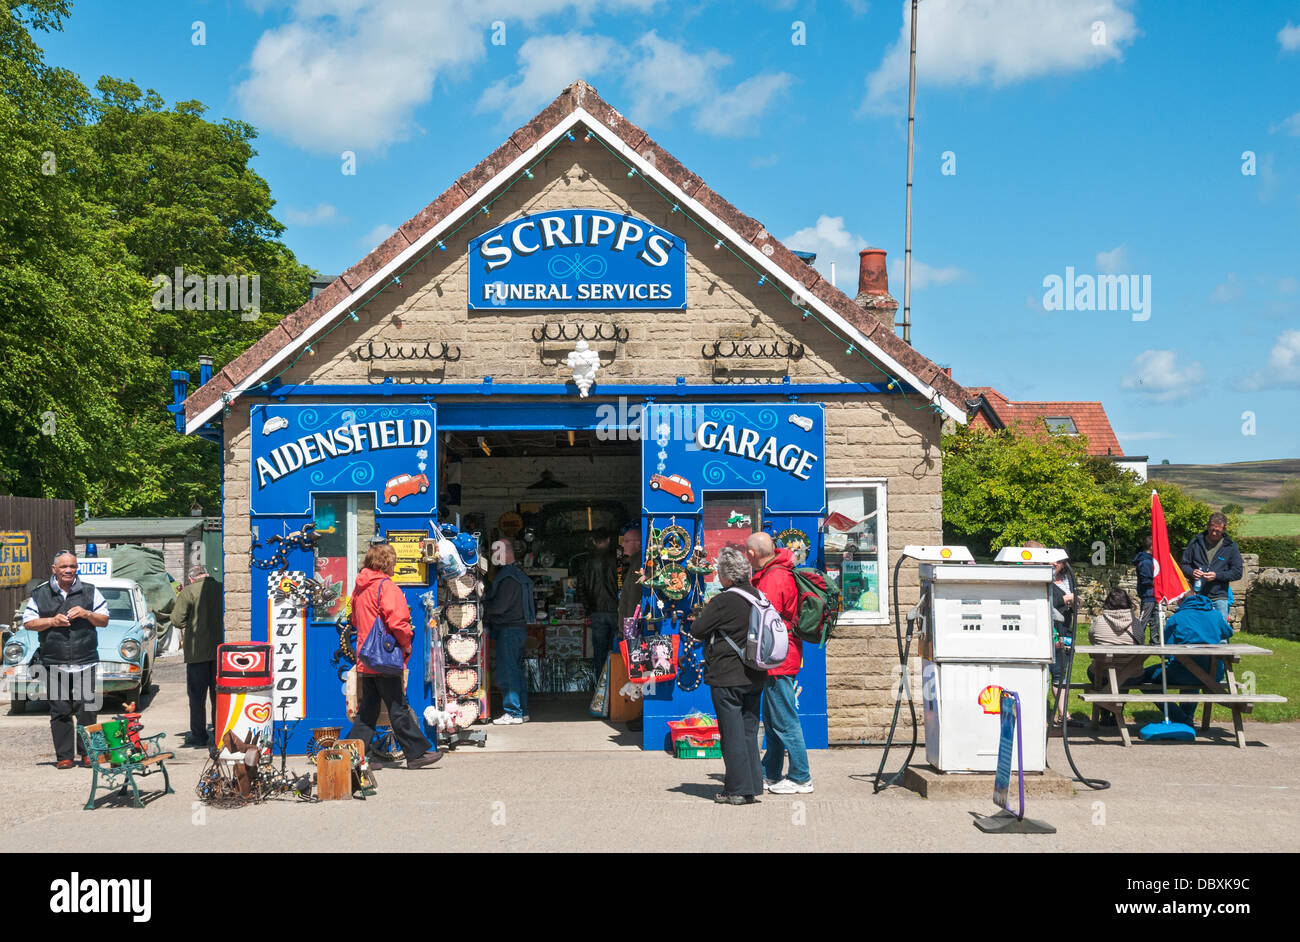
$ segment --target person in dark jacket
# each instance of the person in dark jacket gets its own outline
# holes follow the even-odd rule
[[[1143,537],[1143,547],[1135,556],[1133,560],[1137,576],[1137,591],[1140,609],[1135,633],[1139,644],[1149,631],[1150,644],[1158,644],[1158,626],[1156,622],[1156,603],[1154,585],[1154,559],[1152,553],[1152,539],[1149,533]]]
[[[516,563],[511,540],[498,540],[492,544],[491,562],[500,567],[484,600],[484,618],[495,644],[497,684],[502,693],[503,713],[492,722],[496,725],[514,725],[529,722],[527,682],[523,665],[523,658],[527,633],[526,626],[535,620],[534,583]]]
[[[610,535],[606,532],[598,532],[592,535],[593,549],[582,560],[578,577],[578,594],[587,611],[590,622],[593,654],[591,665],[594,676],[598,679],[611,651],[611,642],[617,635],[621,640],[621,631],[618,620],[619,594],[617,560],[612,548]]]
[[[709,684],[720,733],[725,771],[724,791],[714,796],[717,802],[737,805],[755,803],[763,788],[763,776],[758,744],[759,710],[767,672],[746,667],[737,651],[720,636],[725,635],[743,652],[746,643],[752,605],[746,597],[757,600],[760,592],[751,585],[751,566],[743,553],[731,546],[719,551],[716,563],[718,578],[724,590],[709,601],[690,629],[692,635],[704,642],[705,664],[704,682]]]
[[[406,698],[402,675],[385,675],[374,672],[361,660],[356,666],[359,688],[357,713],[353,726],[343,738],[362,740],[369,752],[379,714],[380,699],[387,707],[393,734],[401,746],[407,769],[423,769],[441,760],[441,754],[428,743]],[[414,637],[409,608],[401,590],[392,580],[397,561],[395,549],[388,543],[370,545],[356,580],[352,600],[352,620],[357,629],[356,650],[360,652],[378,617],[402,650],[404,667],[409,661]]]
[[[206,712],[208,703],[215,724],[216,712],[216,673],[217,649],[223,635],[223,584],[209,575],[204,565],[196,565],[190,571],[190,583],[178,593],[171,615],[172,624],[181,634],[189,705],[190,731],[183,742],[186,748],[207,748],[208,742]]]
[[[100,701],[96,694],[96,669],[99,661],[97,629],[106,626],[109,620],[107,602],[97,588],[79,579],[77,557],[65,550],[57,554],[52,562],[50,579],[33,590],[23,614],[23,628],[39,633],[41,638],[38,659],[47,672],[46,683],[50,714],[50,725],[58,769],[71,769],[74,765],[73,754],[79,755],[82,765],[89,767],[90,760],[76,734],[74,720],[82,726],[93,725],[95,718],[92,705]]]
[[[1193,537],[1184,551],[1181,561],[1181,569],[1196,593],[1208,597],[1226,621],[1229,613],[1229,583],[1242,579],[1244,564],[1239,549],[1226,531],[1227,519],[1224,514],[1217,512],[1211,515],[1205,531]]]

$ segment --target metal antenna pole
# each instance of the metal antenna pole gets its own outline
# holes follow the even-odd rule
[[[910,293],[912,254],[912,199],[914,152],[914,135],[916,80],[916,41],[918,0],[911,0],[911,28],[907,160],[906,213],[904,288],[903,319],[903,338],[905,342],[910,343],[911,318],[910,313]]]

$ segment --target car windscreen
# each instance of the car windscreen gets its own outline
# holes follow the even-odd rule
[[[129,589],[123,588],[101,587],[99,591],[103,596],[108,606],[108,615],[111,620],[135,621],[134,610]]]

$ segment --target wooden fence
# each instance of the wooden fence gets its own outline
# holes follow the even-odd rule
[[[0,532],[30,531],[31,539],[29,554],[32,577],[49,577],[51,559],[56,551],[74,548],[74,502],[70,500],[51,500],[0,495]],[[0,587],[0,622],[8,623],[16,608],[23,604],[27,596],[23,585]]]

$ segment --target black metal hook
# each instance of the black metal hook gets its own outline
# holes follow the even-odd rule
[[[560,324],[545,324],[538,328],[534,328],[532,332],[533,339],[539,343],[562,341],[567,342],[574,342],[578,340],[597,341],[611,341],[626,343],[630,335],[628,329],[617,324],[598,323],[594,325],[589,333],[586,325],[574,325],[574,333],[570,333],[570,325]]]
[[[421,350],[418,345],[405,348],[400,345],[391,348],[387,342],[381,340],[382,352],[378,352],[375,341],[371,340],[353,350],[355,358],[366,363],[377,359],[396,360],[411,360],[422,359],[455,362],[461,358],[461,348],[457,346],[453,355],[450,351],[454,349],[446,342],[426,342]]]
[[[782,359],[797,360],[802,358],[805,352],[804,344],[788,341],[775,341],[771,343],[755,342],[744,342],[743,346],[735,341],[716,340],[711,344],[702,345],[701,357],[708,360],[740,358],[765,359]],[[723,343],[730,345],[729,352],[723,352]]]

